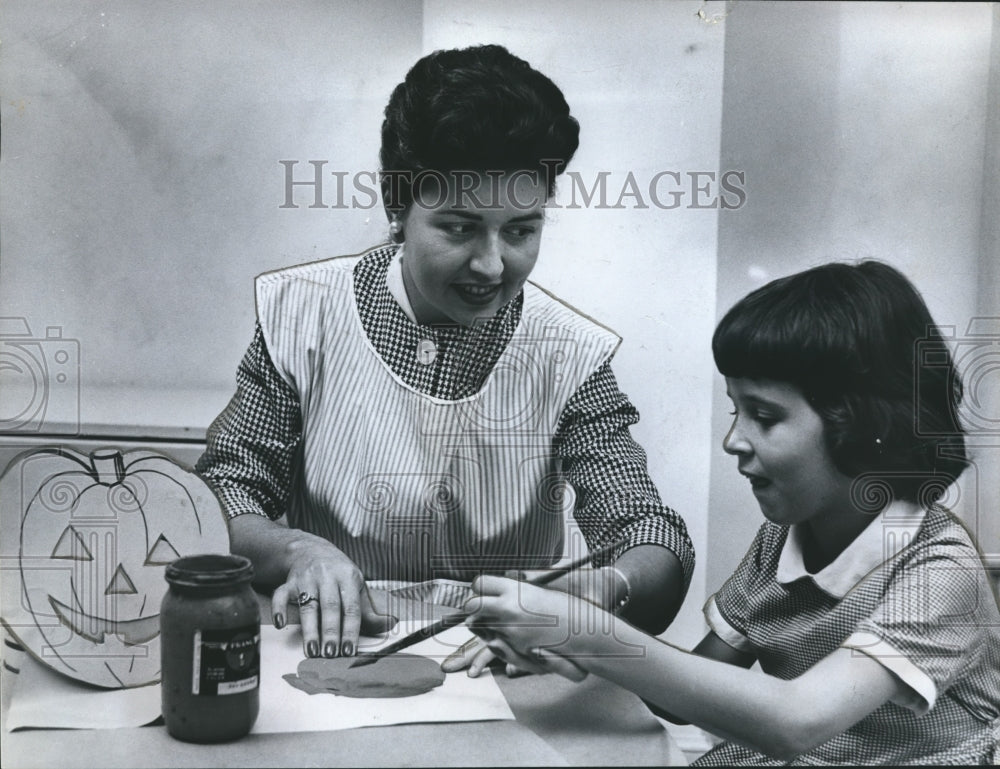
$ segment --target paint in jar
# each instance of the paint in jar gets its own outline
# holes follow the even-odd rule
[[[235,555],[204,554],[183,557],[167,565],[165,575],[169,588],[161,603],[161,698],[162,714],[169,734],[179,740],[198,743],[222,742],[237,739],[249,733],[259,712],[260,647],[260,612],[252,586],[253,566],[247,558]]]

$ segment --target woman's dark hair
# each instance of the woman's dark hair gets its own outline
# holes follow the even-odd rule
[[[957,412],[964,390],[949,350],[918,291],[897,269],[878,261],[868,260],[856,264],[830,263],[773,281],[747,295],[726,313],[713,335],[713,352],[718,370],[726,377],[779,380],[796,386],[823,420],[826,443],[835,466],[846,475],[857,478],[855,501],[861,506],[873,502],[872,509],[881,509],[886,494],[924,504],[937,500],[967,466],[964,432]]]
[[[549,197],[553,194],[556,176],[563,171],[578,147],[579,128],[560,89],[550,79],[500,45],[487,45],[435,52],[420,59],[391,94],[382,126],[381,187],[386,211],[403,212],[413,201],[412,182],[420,172],[451,173],[462,171],[478,173],[526,170],[542,174]]]

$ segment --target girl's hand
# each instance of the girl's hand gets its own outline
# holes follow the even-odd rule
[[[473,637],[442,662],[442,670],[446,672],[456,672],[467,668],[469,677],[476,677],[498,657],[507,662],[505,673],[509,677],[516,677],[535,672],[556,672],[551,663],[544,669],[538,670],[538,658],[532,658],[527,665],[523,657],[519,663],[514,662],[511,655],[499,655],[481,638]],[[618,578],[613,569],[606,567],[600,569],[582,568],[549,584],[551,590],[561,590],[580,597],[602,608],[610,610],[615,604]],[[546,572],[507,571],[505,577],[523,582],[534,576],[541,576]],[[578,680],[587,674],[573,664],[570,669],[565,669],[564,675]]]
[[[329,543],[318,539],[299,544],[285,582],[274,591],[272,598],[272,613],[276,627],[284,627],[288,604],[297,604],[301,624],[304,654],[308,657],[352,656],[356,653],[361,632],[372,634],[384,632],[396,624],[396,618],[377,613],[369,594],[361,571],[343,552]]]
[[[463,644],[441,663],[442,670],[447,673],[457,672],[466,669],[469,677],[475,678],[499,656],[489,648],[485,641],[474,635],[470,640]],[[516,665],[508,663],[504,671],[508,677],[515,677],[528,674],[528,670],[521,669]]]
[[[510,664],[537,673],[557,672],[578,681],[586,673],[571,661],[574,637],[570,634],[571,622],[583,621],[587,626],[589,616],[609,617],[593,604],[569,594],[499,577],[486,576],[475,579],[472,586],[477,595],[466,603],[465,608],[471,614],[466,624],[487,644],[488,648]]]

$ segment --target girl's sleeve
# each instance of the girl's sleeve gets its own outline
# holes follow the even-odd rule
[[[639,413],[619,388],[608,360],[585,381],[569,401],[561,416],[556,435],[556,449],[566,478],[576,494],[575,518],[592,551],[627,537],[628,545],[622,550],[645,544],[656,544],[671,550],[679,559],[683,567],[686,591],[694,568],[694,549],[681,515],[664,505],[647,469],[645,451],[632,438],[629,427],[639,421]]]
[[[264,515],[272,519],[280,518],[286,511],[290,495],[293,460],[301,440],[301,415],[297,395],[278,373],[268,353],[260,325],[257,323],[253,340],[237,370],[237,390],[230,402],[207,430],[206,449],[196,465],[196,471],[212,486],[229,518],[248,513]]]
[[[757,654],[749,639],[749,609],[754,603],[754,595],[758,590],[762,574],[765,549],[773,550],[774,544],[769,536],[771,529],[765,522],[758,530],[747,552],[735,570],[716,593],[709,597],[703,610],[706,621],[712,632],[730,646],[742,652]]]
[[[959,545],[952,547],[938,545],[919,548],[894,575],[874,612],[860,623],[843,645],[872,656],[907,685],[908,693],[896,702],[920,715],[933,708],[940,693],[949,689],[953,682],[973,670],[993,670],[994,688],[1000,663],[1000,618],[986,572],[974,549]],[[997,705],[991,717],[996,718]]]

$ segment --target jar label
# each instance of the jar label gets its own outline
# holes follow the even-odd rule
[[[255,625],[222,630],[194,630],[192,693],[196,695],[224,695],[237,694],[255,689],[259,686],[259,627]]]

